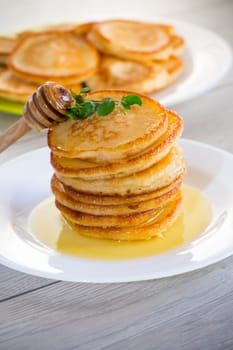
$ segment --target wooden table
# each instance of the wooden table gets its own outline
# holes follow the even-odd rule
[[[45,349],[58,350],[79,349],[83,350],[118,349],[151,350],[189,349],[198,350],[233,349],[233,256],[221,262],[198,271],[170,278],[142,282],[118,284],[83,284],[48,280],[31,276],[11,270],[5,267],[0,267],[0,350],[37,350]],[[233,152],[233,72],[231,71],[217,87],[201,96],[173,108],[184,117],[185,123],[184,137],[208,143]],[[232,23],[233,1],[205,1],[205,5],[194,6],[184,10],[180,9],[174,14],[175,18],[188,20],[205,26],[219,33],[229,42],[233,43],[233,30]],[[1,162],[30,149],[45,145],[45,134],[38,135],[31,133],[1,156]],[[0,130],[2,131],[16,119],[17,117],[0,114]]]

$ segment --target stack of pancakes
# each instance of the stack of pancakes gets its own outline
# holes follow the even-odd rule
[[[175,113],[167,110],[157,102],[148,97],[141,95],[142,106],[134,105],[124,115],[117,106],[112,113],[104,117],[99,117],[95,114],[84,120],[69,120],[53,126],[48,132],[48,144],[51,150],[51,162],[55,172],[52,179],[51,186],[56,199],[56,205],[73,229],[84,235],[105,239],[122,240],[142,240],[161,235],[178,217],[182,208],[181,184],[185,171],[185,163],[183,154],[176,142],[183,129],[183,123],[180,117]],[[89,97],[94,100],[109,97],[115,100],[119,100],[130,92],[107,90],[90,93]]]
[[[43,29],[18,33],[14,38],[0,37],[0,97],[12,100],[25,102],[41,83],[48,81],[54,81],[74,90],[79,90],[82,83],[93,89],[128,89],[145,93],[153,92],[167,87],[176,80],[183,68],[183,62],[179,57],[184,47],[184,40],[176,34],[173,26],[125,20],[112,20],[93,23],[72,24],[51,26]]]

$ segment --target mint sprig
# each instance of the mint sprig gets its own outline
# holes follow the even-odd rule
[[[132,94],[128,95],[122,97],[120,101],[111,99],[113,98],[108,97],[101,99],[92,99],[88,96],[84,96],[91,90],[87,87],[83,87],[78,94],[71,90],[73,96],[75,101],[75,105],[68,110],[67,116],[75,120],[81,119],[85,119],[95,113],[100,117],[108,115],[114,110],[116,106],[120,106],[120,111],[124,114],[126,114],[126,109],[129,110],[132,105],[137,105],[142,106],[142,101],[140,97]]]

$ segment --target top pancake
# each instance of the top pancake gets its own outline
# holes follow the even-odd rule
[[[152,23],[124,20],[108,20],[110,21],[105,21],[94,24],[91,31],[88,36],[89,40],[91,40],[100,51],[119,57],[142,61],[146,61],[154,59],[167,59],[172,53],[173,48],[172,41],[172,27]]]
[[[165,108],[151,98],[138,94],[141,98],[143,106],[133,105],[130,110],[126,110],[126,114],[123,114],[117,106],[111,114],[104,117],[100,117],[94,115],[84,120],[76,120],[78,121],[69,120],[54,126],[49,130],[48,139],[48,144],[54,153],[58,155],[73,158],[88,159],[97,162],[111,161],[111,162],[126,158],[131,155],[136,154],[145,149],[153,143],[166,131],[168,122],[168,114]],[[105,90],[93,92],[90,95],[92,99],[101,99],[107,96],[119,101],[124,96],[133,93],[128,91],[118,91]]]
[[[80,36],[70,32],[53,32],[49,33],[39,33],[36,35],[30,35],[22,37],[18,44],[11,55],[8,62],[9,68],[19,77],[38,83],[43,83],[48,80],[55,81],[62,84],[73,84],[87,78],[96,71],[98,64],[98,54],[96,49],[88,42]]]
[[[87,180],[89,179],[106,178],[114,176],[119,177],[138,172],[147,168],[161,159],[169,152],[172,146],[183,131],[183,120],[174,112],[168,110],[168,127],[165,133],[159,138],[148,148],[147,148],[142,152],[132,157],[127,158],[118,162],[110,163],[100,163],[90,162],[76,158],[70,158],[58,156],[52,153],[51,154],[51,163],[56,172],[67,177],[79,177]]]

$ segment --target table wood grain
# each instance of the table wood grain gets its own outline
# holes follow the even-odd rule
[[[39,278],[11,270],[3,266],[0,267],[0,350],[35,350],[39,349],[64,350],[118,350],[122,349],[137,350],[163,350],[178,349],[233,350],[233,256],[209,267],[193,272],[174,277],[157,280],[130,283],[94,284],[70,283]],[[233,71],[231,70],[218,86],[199,97],[173,107],[184,119],[185,125],[184,137],[208,143],[224,149],[233,152]],[[169,16],[202,25],[219,33],[232,45],[233,41],[233,27],[232,23],[233,1],[204,1],[203,7],[200,2],[190,1],[187,7],[170,10]],[[45,133],[37,134],[32,132],[0,156],[0,163],[26,151],[46,145]],[[2,113],[0,117],[0,132],[16,120],[15,116],[6,115]],[[153,1],[143,1],[151,15],[152,11],[156,14],[156,6],[152,6]]]

